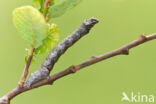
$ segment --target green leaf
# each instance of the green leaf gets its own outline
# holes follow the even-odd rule
[[[41,0],[33,0],[33,6],[39,10],[40,8],[41,10]]]
[[[56,0],[55,4],[51,6],[50,5],[49,12],[49,17],[52,18],[58,17],[62,15],[68,10],[74,7],[78,4],[81,3],[79,2],[83,0]]]
[[[24,7],[16,8],[13,12],[13,22],[16,28],[19,33],[20,36],[24,39],[27,44],[32,45],[33,45],[35,49],[36,48],[40,46],[40,44],[41,46],[43,41],[46,38],[47,34],[47,29],[48,27],[46,22],[42,14],[35,8],[31,6],[22,6]]]
[[[41,13],[43,13],[45,0],[33,0],[33,7],[37,8]]]
[[[48,36],[43,40],[43,44],[35,50],[35,54],[43,54],[49,51],[53,48],[54,48],[54,47],[58,41],[59,39],[59,32],[58,28],[56,24],[50,24],[52,25],[48,24]]]
[[[55,0],[49,0],[52,6],[53,5],[55,4]]]

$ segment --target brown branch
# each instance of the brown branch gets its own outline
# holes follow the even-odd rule
[[[45,79],[49,78],[49,74],[52,69],[51,69],[57,61],[62,54],[66,52],[67,48],[68,49],[81,38],[87,34],[88,34],[90,30],[98,21],[96,18],[92,18],[85,21],[78,27],[76,31],[75,31],[70,35],[58,44],[49,54],[45,60],[40,68],[40,69],[33,73],[31,75],[28,79],[26,85],[28,86],[23,86],[28,73],[28,69],[30,65],[31,60],[32,60],[34,49],[32,48],[31,50],[33,49],[33,51],[31,51],[28,59],[27,65],[26,65],[24,73],[21,79],[22,79],[19,85],[14,89],[6,95],[0,99],[0,104],[9,104],[10,100],[16,96],[17,95],[23,92],[34,88],[35,87],[31,87],[31,85],[40,81],[44,79]]]
[[[156,39],[156,34],[152,34],[154,35],[150,35],[148,36],[142,35],[137,39],[126,45],[113,51],[112,51],[100,56],[94,56],[92,57],[88,60],[80,64],[71,66],[64,70],[56,74],[55,74],[48,78],[50,79],[45,79],[37,83],[32,85],[31,87],[26,87],[28,86],[22,87],[24,88],[17,87],[7,94],[0,99],[0,104],[9,104],[11,99],[20,94],[26,91],[28,91],[32,89],[37,88],[41,86],[50,84],[51,85],[54,81],[72,73],[74,73],[83,68],[94,64],[96,63],[112,57],[114,56],[123,54],[124,55],[128,55],[129,53],[129,49],[130,49],[144,43],[145,42],[155,39]]]
[[[50,6],[54,5],[49,1],[51,0],[46,0],[44,4],[43,16],[44,16],[47,23],[50,19],[51,18],[47,18],[47,15],[49,7]],[[52,1],[55,2],[55,0]]]
[[[91,18],[86,20],[72,33],[72,34],[68,36],[57,45],[49,54],[44,61],[39,69],[30,75],[30,76],[26,82],[26,84],[28,87],[35,83],[36,83],[41,80],[45,79],[49,77],[49,74],[52,70],[54,66],[57,61],[66,51],[83,37],[89,33],[91,28],[93,28],[94,25],[98,23],[98,20],[95,18]]]
[[[21,80],[20,80],[18,85],[20,86],[18,87],[23,87],[24,85],[29,72],[29,68],[33,57],[33,54],[35,50],[35,47],[34,49],[32,45],[30,48],[30,51],[27,62],[25,66],[25,67],[22,77],[21,75]]]
[[[107,53],[103,55],[97,56],[92,56],[89,60],[85,61],[80,64],[76,65],[73,65],[62,71],[58,73],[53,75],[47,79],[41,81],[37,83],[32,85],[32,88],[34,88],[42,86],[47,84],[51,84],[56,80],[61,78],[72,73],[74,73],[81,69],[82,69],[88,66],[92,65],[96,63],[112,57],[114,56],[121,55],[128,55],[129,53],[129,49],[130,49],[146,42],[151,40],[156,39],[156,34],[152,34],[154,35],[150,35],[148,36],[142,35],[137,39],[126,45],[113,51]]]
[[[44,8],[43,15],[46,19],[47,11],[48,13],[48,8],[50,4],[50,0],[46,0],[44,4]]]

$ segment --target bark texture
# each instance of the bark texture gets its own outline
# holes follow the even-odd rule
[[[53,68],[55,64],[61,55],[70,47],[81,38],[87,34],[88,34],[91,28],[97,23],[98,23],[98,20],[95,18],[90,18],[92,19],[85,20],[79,27],[79,28],[66,38],[55,47],[49,54],[45,60],[40,68],[35,72],[31,74],[26,83],[26,84],[28,87],[37,82],[44,79],[49,78],[49,74]]]

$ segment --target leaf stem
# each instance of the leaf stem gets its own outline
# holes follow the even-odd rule
[[[28,57],[27,64],[26,63],[25,67],[22,77],[21,75],[21,79],[19,83],[19,87],[23,87],[26,79],[29,72],[29,68],[33,57],[33,54],[35,50],[35,47],[34,49],[32,44],[30,47],[30,52]]]
[[[50,0],[46,0],[44,4],[44,8],[43,15],[46,19],[47,11],[48,13],[48,8],[50,4]]]
[[[43,15],[45,18],[46,22],[47,22],[51,19],[46,17],[48,12],[49,7],[51,4],[52,6],[55,1],[56,0],[53,0],[53,3],[50,2],[50,0],[46,0],[44,4],[44,8]]]

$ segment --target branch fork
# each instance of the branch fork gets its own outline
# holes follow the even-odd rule
[[[31,74],[27,81],[26,80],[28,74],[28,70],[32,59],[33,57],[33,53],[35,50],[36,49],[32,48],[31,49],[27,63],[25,69],[18,86],[7,94],[0,98],[0,104],[10,104],[10,100],[12,99],[16,96],[26,91],[28,91],[32,89],[37,88],[44,85],[49,85],[53,84],[54,81],[58,79],[71,73],[75,73],[81,67],[77,66],[74,66],[74,65],[65,70],[51,76],[49,76],[49,75],[58,59],[65,53],[68,48],[69,48],[81,38],[87,34],[88,34],[90,30],[94,25],[98,23],[98,20],[95,18],[90,18],[82,23],[77,30],[76,30],[70,35],[57,45],[49,54],[45,60],[40,68],[35,72]],[[26,87],[25,84],[25,80],[26,82]]]
[[[156,34],[154,34],[147,36],[143,34],[137,39],[133,41],[128,44],[121,47],[105,54],[98,56],[93,56],[89,59],[77,65],[73,65],[62,71],[51,76],[49,76],[49,74],[52,70],[55,64],[60,57],[61,56],[66,52],[66,50],[79,40],[81,38],[87,34],[94,25],[98,23],[98,21],[96,18],[92,18],[83,22],[78,29],[65,39],[56,46],[56,48],[51,51],[45,60],[42,65],[37,71],[32,74],[31,74],[26,83],[26,87],[24,84],[28,72],[27,68],[31,65],[29,63],[25,70],[26,74],[24,72],[24,81],[22,77],[22,83],[23,84],[19,85],[7,94],[0,98],[0,104],[10,104],[10,100],[11,100],[18,95],[25,92],[42,86],[47,85],[51,85],[57,80],[64,77],[65,76],[75,73],[81,69],[107,59],[118,55],[128,55],[130,49],[146,42],[151,40],[156,39]],[[30,60],[34,51],[34,48],[32,52],[30,55]]]

